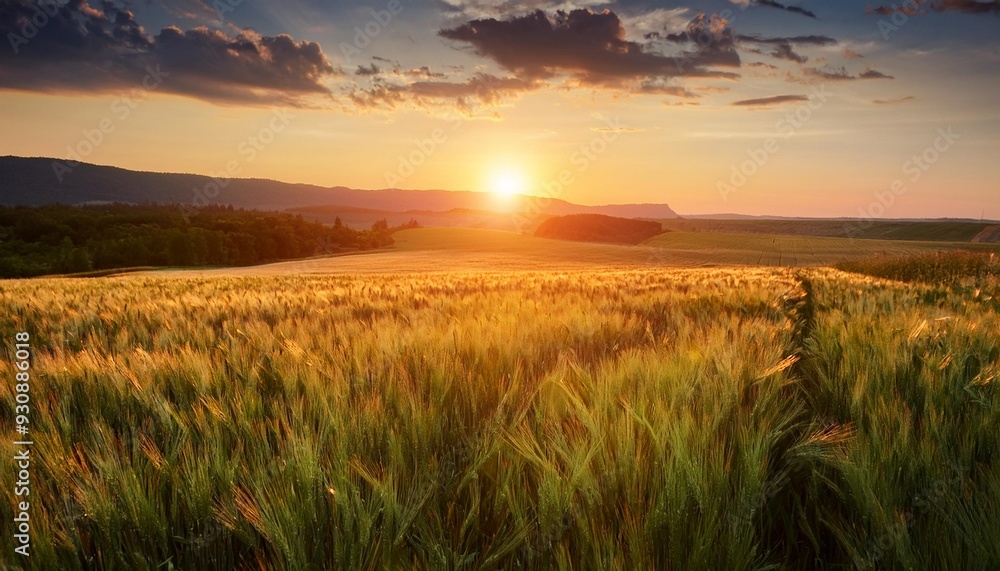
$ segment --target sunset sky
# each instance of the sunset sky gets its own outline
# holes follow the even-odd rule
[[[883,196],[885,217],[1000,217],[1000,0],[924,0],[894,7],[859,1],[782,0],[598,1],[373,0],[367,3],[309,0],[181,0],[129,2],[0,0],[0,155],[70,158],[131,169],[216,175],[235,165],[235,175],[332,186],[549,193],[579,204],[666,202],[682,214],[730,212],[795,216],[860,216]],[[551,184],[567,171],[573,175],[571,184]]]

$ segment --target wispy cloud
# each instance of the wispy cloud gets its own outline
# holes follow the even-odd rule
[[[905,96],[901,97],[888,99],[878,99],[873,101],[874,104],[879,105],[894,105],[906,103],[914,100],[917,98],[914,96]]]
[[[886,15],[898,13],[910,16],[935,12],[955,12],[971,14],[981,14],[1000,13],[1000,3],[996,0],[914,0],[898,4],[886,5],[875,7],[869,5],[867,12],[872,13]]]
[[[793,13],[799,14],[813,19],[817,19],[817,15],[813,12],[798,6],[785,4],[772,0],[731,0],[732,3],[741,6],[758,6],[778,9]]]
[[[730,104],[736,106],[758,107],[779,105],[787,103],[807,101],[810,99],[806,96],[800,95],[779,95],[770,97],[740,100]]]

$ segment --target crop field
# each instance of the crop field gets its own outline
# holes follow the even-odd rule
[[[626,269],[661,267],[783,266],[788,267],[824,266],[875,256],[902,256],[941,251],[962,250],[1000,253],[1000,244],[920,241],[854,240],[842,238],[696,232],[668,232],[636,246],[575,242],[546,239],[499,230],[459,228],[421,228],[397,232],[393,236],[396,243],[392,250],[361,254],[276,263],[257,267],[170,271],[170,275],[189,277],[349,273],[405,273],[483,271]]]
[[[32,566],[37,569],[993,569],[1000,567],[1000,291],[994,274],[927,285],[892,281],[830,269],[743,268],[528,271],[500,269],[406,274],[197,276],[183,274],[0,282],[2,329],[31,332]],[[0,413],[13,417],[14,384],[0,384]],[[18,499],[8,487],[0,504],[0,517],[10,522]],[[12,341],[0,360],[4,378],[14,378]],[[10,533],[3,534],[5,565],[16,566]],[[15,447],[3,438],[0,453],[11,458]]]

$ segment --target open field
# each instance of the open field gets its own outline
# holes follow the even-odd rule
[[[30,280],[0,283],[2,329],[32,332],[32,564],[38,569],[372,569],[381,568],[476,569],[837,569],[860,568],[996,569],[1000,564],[1000,316],[996,282],[955,287],[888,282],[826,269],[760,269],[462,272],[387,276],[125,277],[94,280]],[[1,413],[12,417],[13,382],[0,385]],[[15,496],[5,487],[0,516],[10,522]],[[3,376],[13,378],[11,344],[4,344]],[[4,533],[4,561],[15,566],[11,537]],[[0,453],[11,458],[14,446],[3,438]]]
[[[993,222],[980,222],[945,220],[902,221],[884,220],[865,221],[861,220],[785,219],[770,220],[764,219],[749,220],[745,219],[728,220],[718,219],[660,219],[665,229],[683,232],[715,232],[739,234],[761,234],[840,237],[853,237],[859,239],[903,240],[958,242],[983,241],[1000,241],[996,231],[1000,228]]]
[[[497,230],[458,228],[421,228],[397,232],[393,236],[396,243],[392,250],[356,255],[320,258],[244,268],[170,271],[171,275],[184,277],[199,276],[268,275],[344,273],[399,273],[437,271],[481,271],[605,269],[635,269],[653,267],[780,266],[828,266],[842,261],[875,256],[898,256],[959,249],[1000,253],[999,244],[866,240],[797,236],[742,235],[700,232],[668,232],[637,246],[613,245],[552,240]]]

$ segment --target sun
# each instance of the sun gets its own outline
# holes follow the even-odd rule
[[[492,192],[501,196],[511,196],[524,193],[526,188],[525,180],[521,174],[513,170],[508,169],[497,171],[492,175],[490,184]]]

